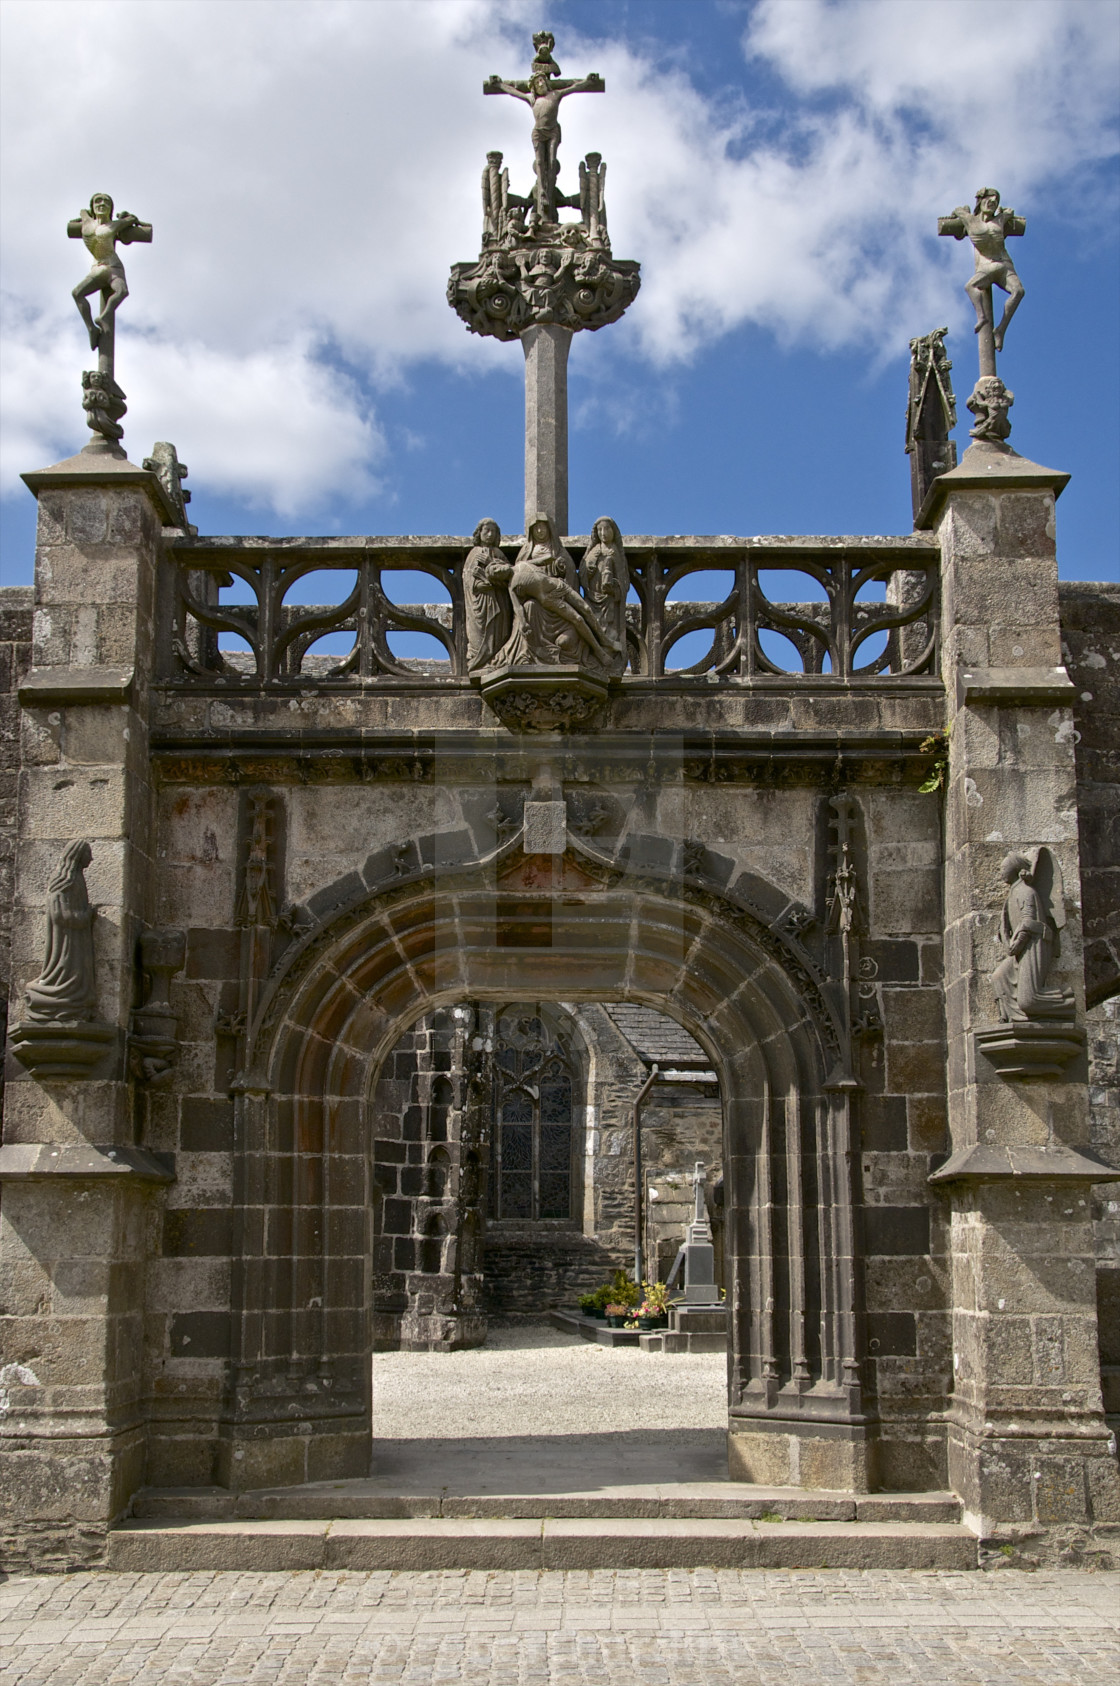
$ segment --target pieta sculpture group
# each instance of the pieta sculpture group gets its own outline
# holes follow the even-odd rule
[[[533,521],[512,563],[500,548],[501,534],[497,522],[487,517],[477,525],[463,571],[469,672],[478,674],[497,669],[566,665],[584,666],[605,675],[620,675],[627,661],[626,600],[631,581],[618,525],[609,517],[597,519],[578,571],[548,515],[540,512]]]

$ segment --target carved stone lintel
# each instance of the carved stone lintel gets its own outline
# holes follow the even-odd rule
[[[608,682],[576,666],[558,666],[545,669],[538,667],[513,667],[480,675],[477,680],[483,698],[511,731],[585,731],[594,729],[602,720],[608,700]]]
[[[1004,1079],[1027,1079],[1062,1078],[1065,1066],[1085,1047],[1086,1034],[1083,1028],[1071,1024],[1018,1021],[979,1027],[974,1033],[975,1047]]]

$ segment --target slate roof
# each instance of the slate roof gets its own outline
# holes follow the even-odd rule
[[[710,1070],[711,1060],[693,1037],[671,1018],[652,1009],[631,1004],[615,1003],[605,1005],[605,1010],[617,1028],[647,1065],[657,1064],[661,1069],[692,1070]]]

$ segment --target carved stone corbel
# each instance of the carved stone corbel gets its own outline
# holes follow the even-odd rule
[[[141,1007],[134,1011],[129,1042],[129,1062],[131,1073],[138,1082],[158,1083],[169,1075],[179,1057],[178,1017],[170,1002],[170,979],[185,964],[185,933],[177,929],[152,929],[143,933],[139,941],[140,965],[146,995]]]

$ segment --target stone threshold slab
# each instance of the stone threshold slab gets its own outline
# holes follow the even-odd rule
[[[382,1519],[703,1519],[821,1522],[951,1524],[961,1520],[961,1503],[953,1493],[881,1494],[857,1495],[719,1482],[629,1485],[563,1493],[508,1493],[450,1494],[444,1489],[386,1491],[381,1483],[354,1481],[236,1493],[223,1488],[149,1489],[138,1494],[133,1505],[134,1519],[186,1522]]]
[[[824,1522],[808,1523],[710,1519],[416,1519],[181,1522],[132,1521],[108,1535],[108,1568],[134,1572],[330,1570],[545,1569],[599,1569],[703,1567],[839,1569],[976,1569],[978,1562],[977,1536],[961,1524]]]

